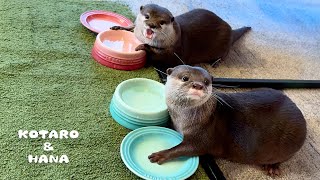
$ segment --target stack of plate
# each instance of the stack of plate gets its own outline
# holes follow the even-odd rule
[[[136,129],[141,127],[150,126],[165,126],[169,118],[167,107],[165,102],[164,91],[164,85],[156,81],[148,79],[142,78],[135,78],[124,81],[118,85],[114,93],[112,100],[110,104],[110,112],[113,118],[120,124],[125,127],[129,129]]]

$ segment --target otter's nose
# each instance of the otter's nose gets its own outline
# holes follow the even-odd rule
[[[157,27],[156,26],[152,24],[148,26],[153,29]]]
[[[148,22],[146,23],[150,28],[154,28],[152,29],[156,28],[156,25],[152,23]]]
[[[204,86],[203,85],[199,83],[193,82],[192,85],[193,88],[197,90],[202,90]]]

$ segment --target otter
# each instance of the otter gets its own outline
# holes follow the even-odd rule
[[[124,30],[133,31],[138,40],[140,40],[143,44],[139,45],[135,50],[145,50],[148,56],[147,58],[149,63],[156,66],[174,67],[178,65],[185,64],[192,65],[200,63],[214,63],[218,60],[220,61],[224,59],[228,53],[231,46],[235,42],[246,32],[252,28],[250,27],[243,27],[239,29],[233,30],[230,25],[211,11],[203,9],[195,9],[175,17],[171,13],[168,9],[155,4],[149,4],[140,7],[140,13],[137,15],[134,26],[127,27],[115,26],[110,28],[113,30]]]
[[[216,158],[221,158],[240,163],[262,165],[270,175],[280,175],[279,164],[291,158],[302,146],[306,138],[306,122],[302,113],[293,101],[283,93],[277,90],[266,88],[257,89],[245,92],[231,93],[223,93],[213,89],[211,84],[215,80],[204,68],[181,65],[174,68],[169,68],[167,71],[168,77],[165,86],[165,91],[166,101],[174,129],[183,135],[183,141],[178,145],[172,148],[153,153],[148,157],[150,161],[160,164],[177,157],[182,156],[196,156],[209,154]]]

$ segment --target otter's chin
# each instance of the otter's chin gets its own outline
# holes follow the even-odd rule
[[[192,94],[187,95],[187,98],[193,100],[200,100],[203,98],[201,96]]]
[[[190,89],[187,93],[187,98],[194,100],[199,100],[203,99],[206,95],[203,90],[198,90]]]
[[[187,95],[196,96],[200,96],[201,97],[205,95],[204,91],[202,90],[189,89],[187,93]]]

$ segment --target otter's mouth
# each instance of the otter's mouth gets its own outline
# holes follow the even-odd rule
[[[155,31],[153,31],[149,28],[145,30],[144,34],[146,38],[151,39],[153,38],[154,32]]]
[[[198,90],[190,89],[188,92],[188,97],[194,99],[200,99],[205,96],[205,92],[201,91],[203,90]]]

